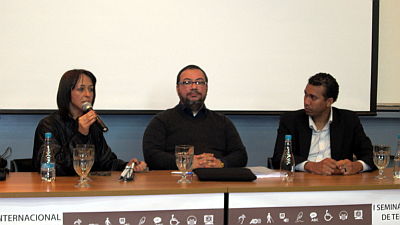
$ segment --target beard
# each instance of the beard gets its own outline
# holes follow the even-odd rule
[[[191,92],[187,93],[187,95],[186,96],[182,96],[180,92],[179,95],[179,96],[181,103],[185,104],[184,105],[192,110],[192,112],[197,112],[203,107],[206,96],[206,95],[204,96],[196,90],[192,90]],[[201,97],[197,100],[193,100],[195,101],[190,100],[189,97],[191,93],[196,93]]]

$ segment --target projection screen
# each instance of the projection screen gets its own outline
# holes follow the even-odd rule
[[[231,113],[259,113],[278,112],[302,108],[304,91],[308,78],[319,72],[331,73],[338,81],[340,86],[339,99],[333,106],[367,113],[375,111],[376,97],[376,82],[377,42],[373,37],[377,30],[377,18],[373,16],[373,5],[377,6],[378,1],[366,0],[212,0],[197,1],[193,0],[123,0],[119,1],[91,0],[86,1],[36,0],[1,0],[0,5],[0,62],[0,75],[2,87],[0,98],[0,109],[4,112],[31,112],[57,109],[56,97],[59,80],[65,71],[76,68],[86,69],[94,73],[97,78],[95,109],[119,113],[151,112],[174,107],[179,101],[176,91],[176,77],[179,70],[188,64],[195,64],[204,69],[209,79],[206,106],[211,109]]]

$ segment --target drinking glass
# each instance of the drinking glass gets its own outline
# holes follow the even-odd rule
[[[76,147],[79,148],[84,148],[88,150],[93,151],[93,159],[95,159],[95,146],[92,144],[77,144]],[[88,182],[92,181],[92,179],[87,176],[89,176],[89,172],[85,178],[84,176],[84,180]],[[80,178],[77,179],[80,180]]]
[[[194,146],[188,145],[177,145],[179,146],[175,146],[175,153],[176,163],[178,168],[181,172],[182,173],[182,177],[181,179],[176,182],[178,183],[191,183],[191,181],[190,180],[186,178],[187,174],[187,173],[191,168],[193,163],[194,151]]]
[[[79,183],[74,186],[77,187],[90,187],[90,186],[86,181],[85,179],[88,173],[89,173],[94,162],[94,150],[93,148],[91,149],[79,147],[77,145],[77,147],[73,149],[73,162],[74,168],[77,173],[80,177]]]
[[[386,145],[374,145],[373,148],[373,159],[374,163],[377,167],[379,170],[379,175],[374,177],[376,178],[374,179],[387,179],[387,176],[384,176],[383,173],[383,169],[384,169],[388,166],[390,159],[390,146]]]

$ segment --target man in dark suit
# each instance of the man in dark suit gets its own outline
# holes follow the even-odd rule
[[[358,117],[356,113],[351,111],[332,107],[332,104],[336,101],[339,91],[339,86],[335,79],[329,74],[323,73],[319,73],[310,77],[304,92],[304,109],[286,113],[281,116],[275,146],[273,158],[273,164],[274,168],[279,168],[282,155],[284,149],[285,135],[292,135],[292,148],[296,166],[296,170],[326,175],[339,174],[349,175],[376,169],[373,160],[373,156],[372,143],[365,133]],[[358,159],[353,162],[353,155]]]

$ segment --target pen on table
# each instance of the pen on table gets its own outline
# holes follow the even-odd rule
[[[178,171],[173,171],[170,173],[175,174],[182,174],[182,172]],[[193,172],[188,172],[185,174],[189,174],[187,175],[193,174]]]

